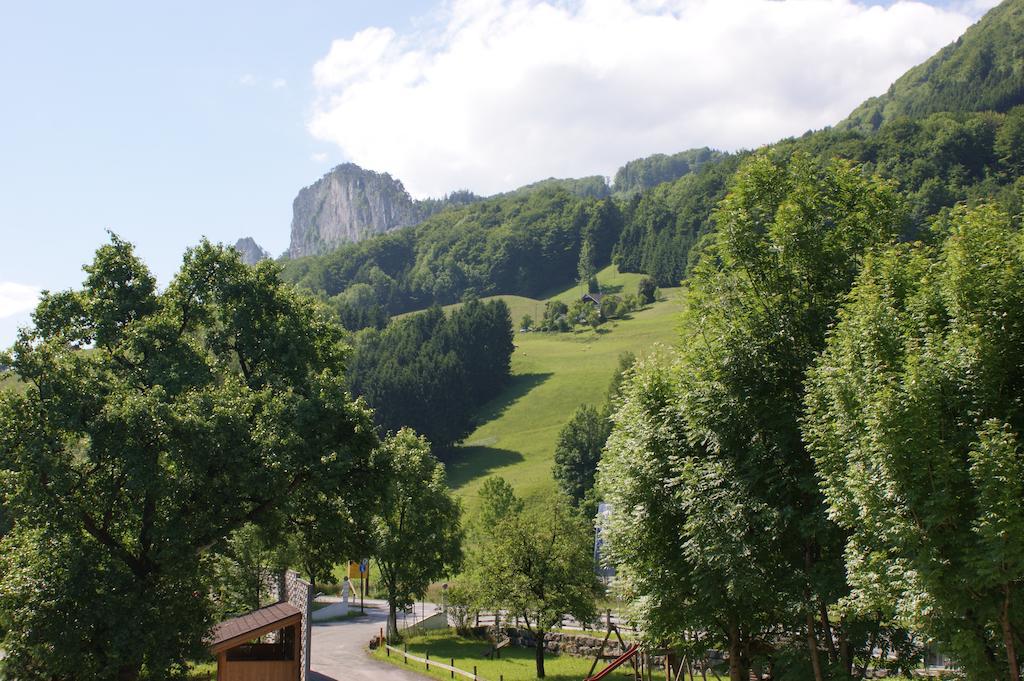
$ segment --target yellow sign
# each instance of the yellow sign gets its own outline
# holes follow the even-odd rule
[[[359,571],[359,563],[357,562],[349,561],[348,568],[348,577],[351,579],[359,579],[361,575]]]

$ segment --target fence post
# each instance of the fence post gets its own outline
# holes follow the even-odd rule
[[[450,658],[450,665],[453,669],[450,672],[451,677],[453,680],[455,675],[454,671],[454,658]]]
[[[430,669],[429,660],[430,662],[429,653],[429,649],[427,649],[425,657],[426,659],[426,670],[429,671]]]
[[[403,642],[403,653],[404,663],[408,665],[407,652],[407,644]]]
[[[606,627],[609,632],[611,629],[611,610],[610,608],[606,610]]]
[[[477,677],[477,667],[475,664],[473,667],[473,677],[474,681],[476,681]]]

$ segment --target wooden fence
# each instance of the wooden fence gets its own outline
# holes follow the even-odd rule
[[[639,631],[632,622],[617,614],[608,610],[599,616],[599,621],[584,624],[569,615],[563,615],[560,622],[555,628],[566,629],[588,630],[602,632],[606,631],[610,623],[622,632],[639,633]],[[476,626],[495,626],[499,623],[503,626],[510,626],[518,628],[524,624],[522,618],[505,611],[493,612],[483,611],[475,614],[473,621]]]
[[[404,662],[408,663],[409,659],[425,665],[428,672],[432,665],[438,669],[449,671],[452,679],[457,674],[475,681],[487,681],[477,674],[475,665],[472,672],[466,671],[454,666],[454,658],[450,660],[451,664],[445,664],[429,658],[429,650],[426,654],[426,658],[422,658],[408,653],[404,648],[400,649],[388,644],[383,644],[389,657],[391,652],[404,656],[403,657]]]

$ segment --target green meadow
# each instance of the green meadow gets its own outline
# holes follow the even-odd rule
[[[673,345],[678,337],[678,321],[682,307],[683,289],[662,289],[659,301],[622,319],[608,321],[597,330],[588,329],[565,333],[516,332],[511,381],[501,395],[480,409],[477,429],[446,458],[449,484],[462,499],[469,516],[473,514],[479,502],[477,493],[482,480],[491,475],[500,475],[509,481],[524,500],[540,500],[554,488],[551,467],[558,433],[578,406],[585,403],[600,405],[623,352],[631,352],[638,356],[648,355],[656,344]],[[642,275],[619,274],[608,268],[598,275],[603,289],[633,293]],[[551,296],[569,301],[583,292],[578,286]],[[537,301],[539,309],[543,311],[543,301]],[[515,327],[520,319],[514,315]]]

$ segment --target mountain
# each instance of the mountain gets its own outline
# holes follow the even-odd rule
[[[938,112],[1006,111],[1024,102],[1024,0],[1005,0],[964,33],[958,40],[944,48],[925,62],[913,68],[892,84],[887,93],[867,100],[836,127],[844,129],[876,130],[884,123],[900,116],[921,117]]]
[[[270,259],[271,257],[270,253],[257,244],[252,237],[245,237],[239,239],[234,246],[234,249],[239,252],[244,262],[249,265],[254,265],[263,260]]]
[[[313,184],[300,190],[293,203],[290,246],[286,255],[293,258],[324,253],[346,243],[358,242],[370,236],[413,225],[448,206],[473,202],[479,198],[469,192],[456,192],[443,199],[416,201],[409,195],[401,181],[387,174],[364,169],[351,162],[336,167]]]

